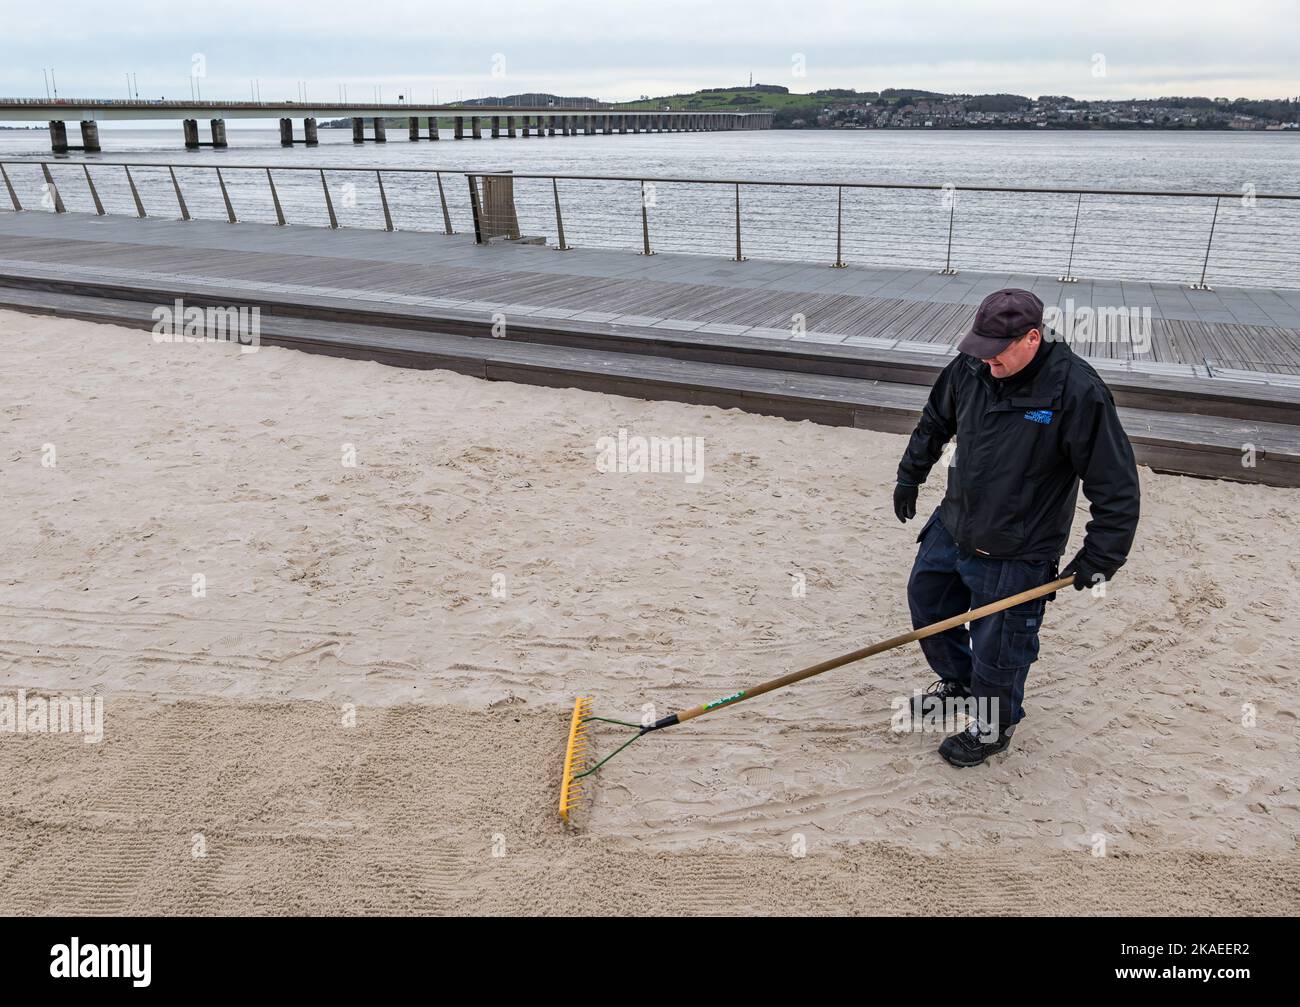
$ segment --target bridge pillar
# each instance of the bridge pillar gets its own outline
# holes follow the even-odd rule
[[[472,138],[477,140],[482,138],[481,123],[481,118],[478,116],[471,116],[471,130]]]
[[[86,153],[101,152],[101,147],[99,138],[98,123],[92,120],[82,120],[80,124],[83,148]]]
[[[506,117],[507,138],[516,138],[516,117],[512,115]]]
[[[454,138],[461,141],[464,137],[464,116],[456,116],[454,119]]]
[[[280,141],[282,146],[287,147],[292,147],[294,143],[292,121],[290,118],[281,118],[279,121]]]
[[[491,117],[491,138],[496,139],[500,139],[500,116],[495,115]]]
[[[384,118],[381,116],[372,118],[372,122],[375,142],[386,142],[386,124]]]
[[[417,116],[410,116],[408,119],[408,140],[417,142],[421,139],[420,132],[419,120]]]
[[[626,113],[622,115],[618,116],[618,132],[621,134],[625,134],[627,130],[627,118]]]
[[[352,121],[353,143],[364,143],[365,137],[364,119],[360,117],[353,117]]]
[[[436,141],[440,139],[439,128],[439,120],[436,115],[428,117],[428,136],[430,141]]]
[[[304,133],[306,146],[316,146],[319,144],[317,128],[317,120],[312,117],[304,118]]]
[[[183,122],[184,145],[186,149],[194,150],[199,148],[199,137],[197,120],[193,119],[185,119]]]
[[[56,154],[66,154],[68,151],[68,145],[66,131],[66,125],[64,121],[49,121],[49,130],[51,141],[52,151]]]
[[[547,124],[546,131],[548,136],[554,136],[556,132],[556,121],[557,117],[554,115],[549,115],[547,118]]]
[[[524,115],[520,117],[520,136],[526,139],[529,135],[529,116]]]
[[[226,125],[224,119],[214,119],[210,121],[210,132],[212,139],[212,147],[215,149],[224,149],[228,147],[227,138]]]

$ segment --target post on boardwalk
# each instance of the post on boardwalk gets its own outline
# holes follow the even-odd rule
[[[1205,253],[1202,272],[1199,282],[1190,285],[1190,289],[1202,291],[1211,291],[1214,289],[1206,283],[1206,278],[1212,243],[1219,210],[1221,197],[1216,197]]]
[[[187,150],[197,150],[200,146],[198,124],[196,119],[184,119],[183,126],[184,145]]]
[[[452,235],[455,233],[452,227],[449,211],[444,188],[440,172],[435,171],[436,178],[445,230],[445,235]]]
[[[1058,281],[1066,283],[1076,283],[1078,278],[1072,275],[1072,267],[1073,253],[1076,241],[1083,193],[1079,191],[1076,203],[1076,210],[1073,227],[1066,270],[1064,274],[1058,277]]]
[[[337,230],[339,226],[333,205],[325,174],[324,169],[320,169],[320,178],[329,221],[329,227]]]
[[[46,191],[50,193],[53,199],[55,212],[61,214],[67,211],[66,209],[57,186],[53,178],[48,163],[42,162],[42,171],[45,179]]]
[[[842,215],[843,193],[842,186],[837,186],[837,217],[836,240],[836,258],[831,268],[846,268],[846,264],[843,259],[842,246]]]
[[[216,167],[216,172],[220,190],[227,215],[228,222],[232,224],[237,223],[237,218],[220,168]]]
[[[215,149],[224,149],[228,147],[226,127],[224,119],[214,119],[210,121],[210,132],[212,140],[212,147]]]
[[[169,172],[181,217],[183,221],[189,221],[191,217],[174,169],[175,168],[169,167]]]
[[[353,117],[352,120],[353,143],[361,144],[365,142],[365,130],[364,119],[361,117]]]
[[[57,155],[68,153],[68,145],[66,131],[66,125],[64,121],[49,121],[49,130],[52,152]]]
[[[124,165],[124,168],[129,189],[135,205],[138,217],[143,218],[147,215],[140,195],[133,179],[129,166]]]
[[[92,120],[81,120],[80,125],[83,151],[87,153],[94,153],[102,151],[99,136],[98,123]]]
[[[382,179],[382,175],[380,171],[376,169],[376,176],[385,224],[385,230],[391,232],[394,230],[393,223]]]
[[[641,213],[643,244],[643,249],[640,254],[647,256],[654,254],[651,248],[648,227],[648,216],[645,186],[644,180],[640,181],[641,203]]]
[[[87,184],[87,187],[96,210],[96,214],[101,216],[105,215],[105,211],[90,173],[88,164],[83,163],[83,170]]]
[[[557,180],[552,176],[554,205],[558,238],[558,243],[555,250],[569,250],[573,247],[566,243],[558,194]]]
[[[735,256],[734,261],[739,262],[747,261],[742,252],[741,223],[740,192],[739,183],[735,183]]]
[[[276,220],[277,226],[286,226],[286,220],[281,203],[278,197],[278,193],[272,175],[271,170],[268,166],[266,169],[266,176],[276,216]]]
[[[23,208],[11,181],[4,167],[3,163],[0,163],[0,177],[3,181],[14,211],[21,212]]]
[[[317,146],[319,142],[318,138],[317,121],[314,117],[309,117],[304,119],[304,142],[306,146]]]

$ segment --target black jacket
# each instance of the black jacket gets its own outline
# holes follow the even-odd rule
[[[956,435],[957,449],[948,470],[947,492],[938,516],[962,550],[992,557],[1033,561],[1058,559],[1065,550],[1074,515],[1080,481],[1092,508],[1083,548],[1100,569],[1118,569],[1125,561],[1134,538],[1139,515],[1140,490],[1132,448],[1118,418],[1111,393],[1096,371],[1062,341],[1044,341],[1030,366],[1008,379],[994,379],[985,363],[960,352],[937,379],[898,470],[898,482],[914,486],[923,483],[948,440]]]

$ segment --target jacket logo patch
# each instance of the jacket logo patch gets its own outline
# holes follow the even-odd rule
[[[1023,418],[1040,424],[1047,425],[1051,423],[1054,413],[1050,410],[1032,410],[1026,412]]]

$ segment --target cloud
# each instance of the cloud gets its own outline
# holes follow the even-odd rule
[[[319,0],[308,5],[231,0],[176,5],[155,0],[120,0],[109,7],[86,0],[65,0],[57,5],[11,5],[0,44],[0,92],[9,95],[43,95],[42,67],[56,67],[61,94],[91,97],[125,95],[125,72],[137,73],[142,95],[188,96],[190,57],[203,52],[209,70],[202,92],[212,98],[248,96],[250,78],[261,79],[263,97],[295,98],[302,80],[312,96],[334,98],[344,82],[352,95],[370,97],[377,85],[391,98],[400,90],[444,100],[517,91],[548,91],[616,99],[736,83],[748,77],[805,91],[821,87],[913,87],[962,92],[1066,93],[1079,97],[1152,97],[1172,93],[1265,97],[1300,94],[1294,47],[1300,0],[1235,3],[1230,16],[1208,0],[1102,0],[1035,5],[999,0],[969,2],[808,0],[657,0],[650,2],[498,0],[467,17],[463,8],[408,0]],[[1106,77],[1093,76],[1093,55],[1106,56]],[[807,77],[791,74],[795,53],[806,59]],[[495,55],[505,56],[506,77],[490,75]]]

